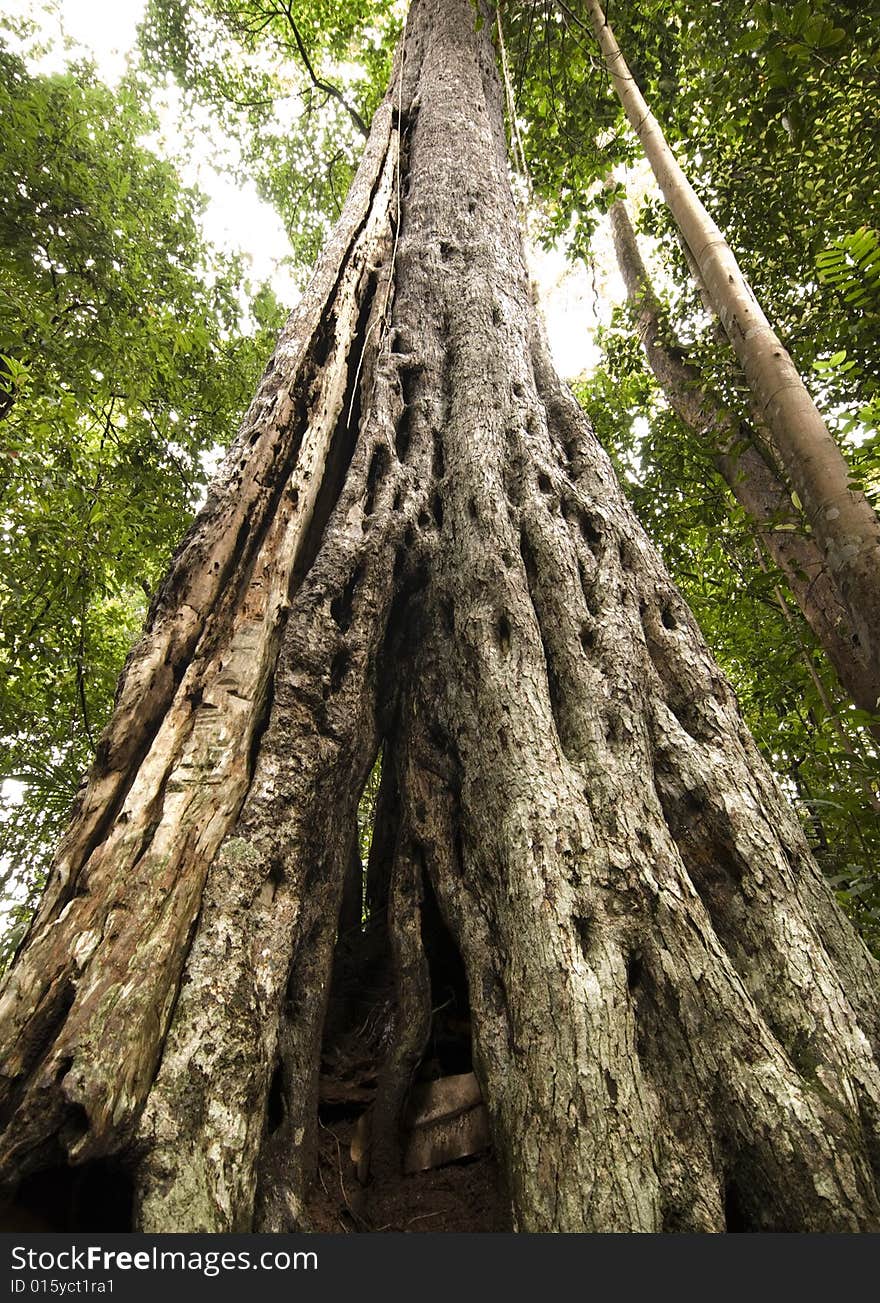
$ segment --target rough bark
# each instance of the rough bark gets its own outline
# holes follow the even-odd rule
[[[788,354],[766,318],[725,239],[698,198],[674,156],[635,81],[598,0],[586,0],[590,21],[624,110],[641,143],[669,207],[697,265],[712,304],[737,355],[756,404],[773,437],[789,479],[798,494],[829,571],[845,603],[858,648],[875,680],[880,678],[880,521],[864,494],[852,486],[849,469]]]
[[[468,999],[473,1059],[514,1224],[521,1230],[876,1229],[878,968],[843,918],[740,720],[732,694],[624,499],[587,421],[552,370],[532,305],[506,169],[502,108],[488,21],[478,27],[470,0],[415,0],[388,98],[377,114],[356,183],[309,295],[288,326],[212,500],[184,544],[123,684],[116,714],[40,911],[4,990],[6,1124],[0,1169],[9,1187],[44,1169],[114,1161],[132,1173],[135,1225],[147,1230],[308,1229],[336,934],[350,876],[358,799],[381,744],[385,763],[366,893],[384,975],[372,1011],[378,1178],[393,1178],[403,1109],[436,1008],[430,981],[446,962],[458,1000]],[[139,690],[149,704],[147,731],[132,728]]]
[[[794,509],[787,486],[759,449],[748,424],[739,420],[711,389],[671,335],[671,327],[651,284],[625,204],[618,199],[609,210],[617,260],[647,360],[671,407],[711,452],[713,464],[756,529],[756,535],[783,575],[810,629],[825,652],[846,692],[860,709],[871,713],[880,699],[880,676],[866,659],[849,625],[847,610],[815,540],[806,531],[806,523]]]

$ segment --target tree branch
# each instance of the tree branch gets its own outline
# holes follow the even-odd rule
[[[348,113],[356,127],[365,138],[369,133],[368,127],[359,113],[346,99],[338,88],[318,77],[314,69],[295,21],[289,4],[282,4],[282,11],[289,25],[300,56],[307,72],[314,86],[336,99]]]

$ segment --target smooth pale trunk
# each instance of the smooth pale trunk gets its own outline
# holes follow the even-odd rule
[[[880,680],[880,521],[862,492],[851,485],[852,475],[788,354],[766,318],[723,235],[701,203],[669,147],[626,62],[598,0],[587,0],[588,15],[625,113],[641,143],[662,192],[696,264],[710,300],[738,357],[758,410],[771,433],[788,477],[797,493],[829,571],[846,604],[857,652],[873,682]]]
[[[702,377],[671,338],[669,323],[653,290],[624,203],[619,200],[611,206],[610,215],[616,255],[646,357],[671,407],[712,452],[713,463],[754,526],[759,539],[786,579],[804,618],[831,662],[845,691],[860,709],[871,712],[880,695],[880,681],[867,664],[850,632],[847,610],[814,539],[805,533],[806,524],[795,510],[785,484],[751,438],[749,427],[740,422],[724,405],[720,396],[707,388]]]

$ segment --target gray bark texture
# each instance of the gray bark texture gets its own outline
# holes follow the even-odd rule
[[[733,695],[625,500],[583,414],[554,373],[531,300],[511,193],[490,22],[478,24],[471,0],[414,0],[388,96],[376,114],[359,174],[309,291],[287,325],[209,502],[181,546],[120,684],[117,706],[39,911],[3,989],[0,1174],[8,1189],[34,1190],[42,1172],[130,1182],[132,1224],[145,1231],[308,1230],[319,1140],[319,1094],[343,1015],[338,974],[348,969],[374,1067],[370,1165],[376,1182],[400,1177],[402,1116],[437,1025],[441,967],[468,1005],[469,1051],[487,1113],[510,1224],[521,1231],[858,1230],[878,1229],[878,967],[845,921],[740,718]],[[357,928],[356,806],[380,746],[384,764],[365,892],[367,924]]]

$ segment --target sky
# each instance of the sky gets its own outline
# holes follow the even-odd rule
[[[281,265],[291,250],[282,222],[272,207],[260,199],[254,184],[239,185],[212,167],[208,159],[216,144],[207,117],[202,124],[203,145],[185,155],[175,95],[170,93],[165,103],[156,105],[161,124],[161,140],[148,142],[155,150],[172,155],[185,185],[195,185],[210,198],[201,222],[207,239],[221,249],[246,253],[255,282],[270,281],[281,302],[292,307],[297,294],[290,272]],[[125,72],[128,56],[136,41],[136,29],[143,15],[146,0],[59,0],[54,13],[35,0],[4,0],[4,9],[12,16],[29,16],[38,22],[41,41],[54,43],[45,56],[30,65],[42,72],[60,71],[70,59],[87,56],[93,59],[103,81],[114,86]],[[72,44],[65,50],[65,39]]]
[[[283,262],[291,250],[283,225],[272,207],[261,200],[254,185],[240,185],[215,170],[208,160],[216,145],[208,118],[202,123],[203,145],[197,138],[192,153],[185,153],[173,93],[164,104],[158,105],[162,140],[150,144],[172,155],[186,185],[197,185],[210,199],[201,221],[207,240],[224,250],[244,252],[256,282],[270,281],[280,301],[291,308],[297,297],[293,279]],[[549,251],[529,248],[529,268],[538,288],[538,297],[545,319],[550,347],[560,373],[569,380],[590,369],[599,358],[594,339],[597,323],[609,321],[613,303],[622,301],[624,293],[608,239],[596,241],[596,262],[590,272],[581,264],[572,269],[561,249]],[[92,57],[103,80],[114,85],[124,73],[146,0],[59,0],[54,12],[37,0],[4,0],[5,11],[14,17],[31,17],[38,22],[41,41],[52,47],[34,66],[41,71],[59,71],[71,57]],[[65,39],[73,45],[65,50]]]

